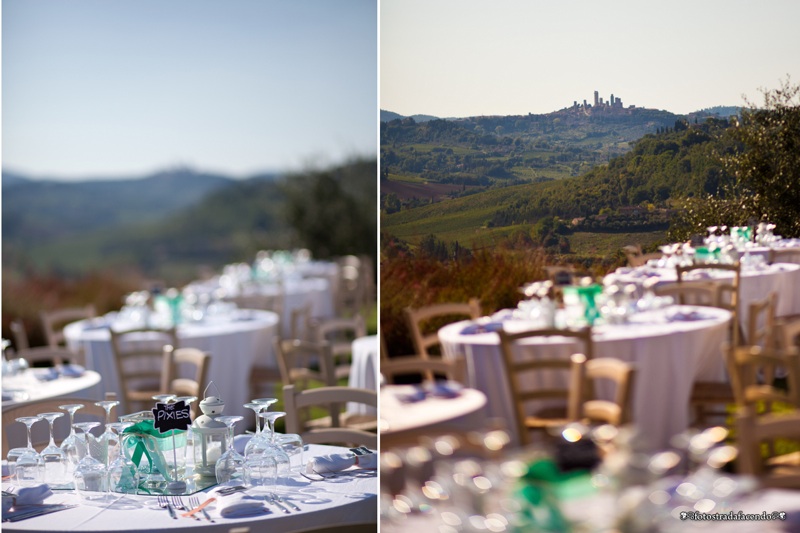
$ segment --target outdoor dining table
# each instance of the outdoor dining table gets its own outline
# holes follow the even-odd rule
[[[2,377],[2,387],[3,395],[2,408],[47,399],[74,395],[90,389],[97,385],[101,382],[101,376],[98,372],[86,370],[73,377],[68,375],[59,374],[57,368],[50,367],[46,368],[30,368],[19,374]],[[99,397],[98,401],[103,398]]]
[[[742,269],[740,279],[740,294],[739,321],[743,331],[747,331],[749,316],[749,304],[762,300],[772,291],[778,294],[776,317],[794,316],[800,314],[800,264],[788,263],[777,263],[770,265],[763,263],[756,267]],[[659,268],[644,266],[635,268],[621,268],[605,278],[610,276],[618,282],[640,284],[647,279],[656,279],[656,286],[677,283],[677,275],[675,267]],[[696,271],[684,279],[719,280],[723,282],[732,279],[733,273],[720,271],[718,275],[713,271],[713,265],[709,265],[710,270]]]
[[[379,343],[377,335],[370,335],[355,339],[352,343],[351,363],[348,387],[376,390],[378,381],[377,377],[378,371]],[[350,402],[347,407],[347,412],[352,414],[367,415],[377,415],[377,410],[371,406]]]
[[[226,402],[225,415],[252,416],[252,412],[242,405],[250,401],[248,385],[251,367],[255,364],[277,368],[272,339],[277,333],[278,317],[274,312],[255,310],[236,310],[227,315],[201,321],[181,323],[177,328],[179,346],[197,348],[211,354],[208,378],[216,387],[212,395],[218,395]],[[106,392],[114,392],[121,398],[122,393],[116,371],[109,327],[121,330],[132,329],[130,324],[120,323],[111,315],[72,323],[65,327],[65,334],[69,348],[84,350],[86,367],[101,374],[103,379],[96,387],[92,397],[102,398]]]
[[[651,448],[658,449],[667,447],[672,436],[686,429],[689,422],[689,401],[693,383],[698,380],[723,381],[727,379],[722,351],[732,314],[722,309],[688,306],[671,306],[666,308],[644,312],[630,318],[630,323],[595,326],[592,331],[595,357],[612,357],[635,363],[637,372],[632,399],[633,421]],[[437,332],[446,358],[466,358],[468,373],[468,385],[485,393],[487,397],[487,415],[505,420],[513,442],[520,443],[514,422],[515,412],[497,333],[493,331],[474,332],[474,321],[461,321],[443,327]],[[572,339],[564,337],[540,337],[521,340],[518,349],[531,356],[568,358],[574,353],[583,351],[583,347]],[[530,384],[541,387],[566,387],[568,376],[561,378],[548,374],[529,378],[538,379]],[[536,325],[520,320],[505,320],[501,325],[508,331],[535,329]],[[611,384],[598,383],[596,389],[598,397],[613,399]]]
[[[264,510],[251,516],[236,518],[222,518],[215,514],[215,502],[206,507],[214,522],[209,521],[198,514],[199,520],[188,517],[171,518],[166,508],[159,507],[156,496],[114,494],[111,502],[90,502],[82,500],[74,490],[56,490],[43,503],[77,504],[76,507],[37,517],[3,524],[3,531],[35,532],[48,533],[70,531],[120,533],[125,532],[164,532],[195,531],[201,533],[228,533],[232,528],[245,527],[252,533],[263,531],[274,533],[294,532],[326,525],[375,522],[377,518],[377,499],[378,483],[376,470],[350,470],[332,475],[327,479],[316,476],[303,477],[299,472],[293,472],[287,483],[280,483],[273,488],[251,488],[246,491],[247,497],[262,499],[265,493],[275,492],[285,501],[295,505],[300,509],[284,513],[276,506],[264,502]],[[347,448],[310,444],[304,455],[306,461],[316,456],[346,453]],[[200,503],[206,501],[209,488],[196,494]],[[3,490],[7,489],[11,484],[3,482]]]

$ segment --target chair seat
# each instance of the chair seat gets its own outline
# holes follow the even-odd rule
[[[765,461],[768,466],[777,468],[786,467],[793,467],[800,468],[800,451],[797,451],[782,455],[773,457]],[[798,469],[796,473],[800,473]]]
[[[337,380],[349,378],[351,370],[351,365],[339,365],[335,367],[335,375]]]
[[[567,408],[559,406],[553,406],[540,409],[533,414],[525,417],[525,426],[532,429],[539,429],[563,426],[571,422],[567,416]]]
[[[692,394],[691,398],[693,402],[697,401],[704,402],[711,402],[715,401],[722,402],[734,402],[733,391],[730,384],[726,382],[695,382],[692,390]]]

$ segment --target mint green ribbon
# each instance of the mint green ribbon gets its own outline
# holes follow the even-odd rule
[[[170,471],[162,454],[160,449],[159,440],[169,438],[173,436],[184,435],[185,431],[171,430],[161,434],[154,426],[154,421],[150,420],[145,420],[132,425],[122,432],[130,437],[126,440],[126,451],[129,455],[132,461],[138,468],[142,460],[143,456],[147,458],[151,470],[158,470],[164,477],[167,481],[171,481]]]

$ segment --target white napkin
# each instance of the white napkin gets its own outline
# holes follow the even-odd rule
[[[224,496],[220,496],[217,491],[227,487],[223,486],[219,486],[208,493],[209,497],[216,497],[215,507],[208,513],[219,518],[235,518],[251,516],[265,513],[264,500],[241,492],[237,492]]]
[[[16,492],[14,497],[16,506],[33,505],[42,504],[45,499],[53,494],[53,493],[48,484],[40,484],[35,486],[19,488]]]
[[[253,435],[249,434],[241,434],[235,436],[233,442],[233,449],[244,456],[245,449],[250,440],[252,439]]]
[[[335,454],[319,456],[312,459],[307,463],[306,472],[310,474],[315,473],[338,472],[354,466],[365,469],[373,469],[377,467],[377,454],[372,454],[357,456],[351,453]]]

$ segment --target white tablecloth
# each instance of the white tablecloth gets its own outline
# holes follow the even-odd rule
[[[355,339],[352,344],[352,354],[351,369],[348,381],[348,386],[356,388],[363,388],[377,391],[377,383],[379,348],[379,344],[377,335],[373,335]],[[347,407],[348,414],[373,415],[377,414],[376,409],[363,404],[349,403]]]
[[[637,372],[632,399],[633,420],[653,448],[666,447],[671,436],[687,428],[689,421],[689,400],[694,380],[721,381],[726,379],[725,366],[721,348],[731,316],[729,312],[715,308],[676,306],[662,311],[645,313],[635,319],[637,324],[594,327],[595,357],[614,357],[636,364]],[[467,357],[469,386],[484,392],[488,398],[487,415],[505,419],[515,442],[519,442],[514,423],[514,409],[502,358],[498,335],[494,333],[461,334],[469,320],[444,326],[438,333],[447,358]],[[533,338],[521,342],[526,353],[568,357],[584,348],[566,338]],[[667,311],[702,312],[703,320],[667,322],[665,318]],[[611,387],[600,383],[596,389],[599,396],[611,399]],[[505,325],[507,330],[532,328],[527,323],[509,321]],[[565,381],[558,386],[567,386]]]
[[[302,510],[284,514],[273,506],[266,506],[273,512],[248,518],[217,518],[213,524],[205,520],[197,521],[187,518],[171,519],[166,509],[159,508],[154,496],[122,496],[118,502],[110,507],[87,505],[17,522],[3,524],[3,531],[29,531],[50,532],[65,531],[122,532],[197,531],[203,533],[226,533],[233,527],[249,527],[252,533],[267,531],[274,533],[290,532],[328,525],[377,521],[377,499],[378,481],[375,471],[362,471],[361,476],[345,475],[330,480],[313,482],[297,474],[291,478],[291,485],[280,485],[277,491],[282,497],[295,503]],[[54,495],[46,499],[44,503],[80,503],[79,497],[72,491],[55,491]],[[305,455],[306,460],[317,455],[346,452],[344,448],[316,445],[310,445]],[[197,495],[202,503],[206,498],[203,492]],[[252,494],[261,494],[258,490],[251,489]]]
[[[226,288],[226,296],[233,298],[240,296],[262,296],[273,297],[278,296],[282,297],[283,308],[281,317],[281,334],[287,339],[291,331],[291,316],[293,311],[310,304],[312,317],[322,319],[335,317],[334,285],[329,277],[298,277],[287,277],[281,283],[253,282]],[[188,288],[197,293],[212,293],[220,288],[224,281],[219,276],[206,281],[192,283]]]
[[[740,279],[740,304],[739,321],[743,331],[747,331],[750,304],[764,299],[769,293],[775,291],[778,295],[776,315],[780,317],[800,314],[800,265],[788,263],[777,263],[773,265],[768,265],[758,270],[743,270]],[[652,269],[648,267],[640,267],[635,269],[620,269],[613,275],[621,281],[629,283],[640,283],[645,279],[654,277],[659,280],[657,285],[673,283],[677,283],[677,275],[674,268],[660,269]],[[732,279],[733,275],[729,272],[719,271],[721,280]]]
[[[197,348],[212,354],[207,378],[217,386],[218,393],[212,388],[208,395],[219,395],[226,404],[224,414],[252,417],[252,411],[241,406],[251,400],[249,396],[249,375],[251,367],[257,362],[262,366],[278,367],[272,345],[272,338],[277,332],[278,316],[274,313],[266,311],[244,310],[232,314],[229,318],[199,323],[180,324],[177,331],[180,346]],[[100,373],[103,377],[98,394],[101,398],[105,392],[117,392],[118,398],[122,396],[114,364],[110,337],[109,324],[96,319],[69,324],[64,330],[70,349],[84,349],[87,367]]]
[[[37,374],[51,370],[37,367],[37,369],[29,369],[22,373],[11,376],[2,376],[2,388],[4,393],[18,391],[24,394],[23,399],[3,401],[1,406],[5,409],[7,407],[45,399],[77,395],[82,396],[81,392],[92,388],[102,380],[99,373],[92,371],[87,371],[80,376],[74,377],[61,377],[47,381],[43,381],[37,378]],[[97,397],[98,402],[103,397]]]

